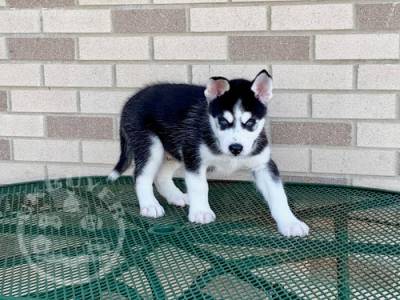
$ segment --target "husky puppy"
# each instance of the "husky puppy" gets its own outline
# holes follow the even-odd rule
[[[158,84],[146,87],[130,98],[123,108],[120,125],[121,154],[119,160],[108,179],[115,180],[134,162],[134,176],[136,191],[140,206],[140,215],[156,218],[164,215],[164,210],[154,195],[153,182],[161,195],[171,204],[179,206],[189,205],[189,221],[204,224],[214,221],[216,217],[209,205],[208,198],[207,169],[211,167],[226,172],[231,172],[241,169],[247,169],[254,175],[256,185],[268,204],[272,215],[277,224],[279,232],[286,236],[306,236],[310,228],[293,214],[289,207],[277,166],[271,158],[271,152],[264,128],[268,102],[272,97],[272,79],[266,70],[262,70],[253,81],[242,79],[229,80],[223,77],[211,77],[206,86],[183,84]],[[187,195],[178,189],[172,180],[174,173],[180,166],[184,166]]]

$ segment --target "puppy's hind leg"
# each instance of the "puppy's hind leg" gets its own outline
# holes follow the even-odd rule
[[[169,204],[171,204],[182,207],[188,204],[188,199],[187,194],[183,193],[173,182],[173,176],[175,172],[181,165],[178,161],[172,160],[164,160],[164,161],[157,175],[155,182],[156,187],[159,193],[166,199]]]
[[[164,150],[161,142],[159,138],[154,136],[149,136],[147,135],[140,139],[140,143],[136,145],[134,150],[135,172],[135,184],[136,192],[139,202],[141,215],[154,218],[160,217],[164,215],[164,210],[155,197],[153,189],[153,182],[158,171],[162,163],[164,156]]]

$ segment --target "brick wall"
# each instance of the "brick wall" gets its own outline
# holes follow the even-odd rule
[[[211,75],[253,77],[262,67],[272,71],[275,83],[275,97],[271,105],[269,130],[274,144],[273,155],[288,180],[325,182],[383,187],[400,190],[399,168],[400,126],[399,94],[400,90],[400,4],[384,0],[300,0],[67,0],[0,0],[0,184],[41,178],[74,175],[108,174],[119,152],[117,139],[118,115],[125,98],[143,85],[152,81],[173,81],[203,83]]]

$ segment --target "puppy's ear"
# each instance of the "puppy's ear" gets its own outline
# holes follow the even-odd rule
[[[272,98],[272,78],[269,73],[265,70],[262,70],[255,78],[253,81],[251,88],[255,95],[255,97],[265,104]]]
[[[229,81],[226,78],[222,77],[212,77],[208,80],[204,94],[209,102],[222,95],[230,89]]]

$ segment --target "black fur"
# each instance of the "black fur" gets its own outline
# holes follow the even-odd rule
[[[230,89],[223,95],[208,103],[204,95],[205,86],[182,84],[158,84],[146,87],[130,98],[123,108],[120,125],[121,145],[121,157],[115,168],[121,175],[128,168],[133,157],[135,164],[135,178],[140,174],[148,159],[152,135],[156,135],[161,141],[165,151],[178,161],[183,161],[186,169],[192,171],[197,171],[201,163],[199,152],[199,144],[206,144],[212,152],[216,154],[221,153],[209,122],[209,113],[214,117],[221,116],[225,110],[232,111],[237,102],[240,98],[244,109],[251,112],[255,118],[263,118],[267,111],[266,106],[254,97],[254,93],[250,90],[252,82],[242,79],[229,80]],[[268,144],[264,131],[256,141],[255,148],[252,155],[259,154]]]
[[[268,163],[268,170],[272,176],[273,180],[275,181],[279,181],[280,179],[280,173],[278,168],[275,162],[271,159],[270,159]]]
[[[261,133],[255,141],[254,149],[251,154],[254,155],[260,154],[263,150],[268,144],[268,140],[265,132],[263,130]]]

